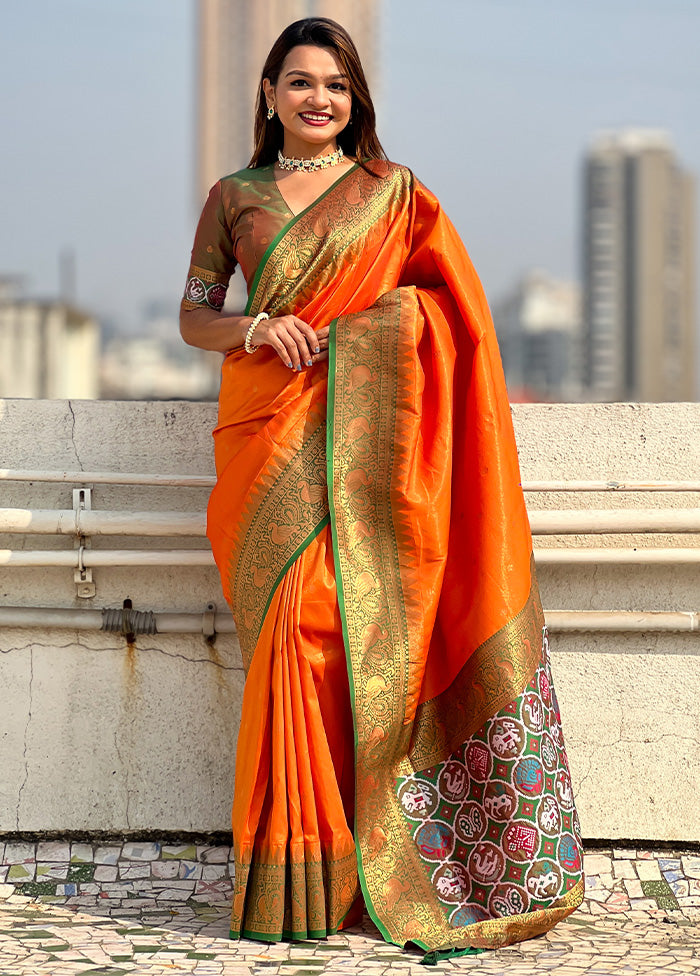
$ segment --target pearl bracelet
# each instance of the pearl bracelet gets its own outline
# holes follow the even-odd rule
[[[259,347],[251,345],[251,340],[254,332],[260,322],[269,318],[268,312],[262,311],[257,314],[253,320],[247,331],[244,343],[244,348],[247,354],[251,354],[255,353]]]

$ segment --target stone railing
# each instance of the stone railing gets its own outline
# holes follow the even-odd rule
[[[216,410],[213,404],[0,400],[0,461],[13,478],[0,480],[0,549],[0,684],[5,692],[0,718],[0,832],[174,834],[218,832],[227,829],[243,674],[237,643],[202,530],[213,465],[211,436]],[[533,525],[543,600],[552,631],[553,665],[585,839],[700,841],[699,638],[697,631],[700,473],[700,405],[605,405],[528,405],[513,408],[525,486]],[[137,633],[136,618],[111,615],[118,632],[100,632],[103,607],[119,610],[130,600],[134,611],[155,613],[161,633]],[[596,482],[597,490],[567,490],[573,482]],[[610,483],[661,488],[623,492]],[[136,475],[117,484],[109,473]],[[2,608],[23,608],[13,618]]]

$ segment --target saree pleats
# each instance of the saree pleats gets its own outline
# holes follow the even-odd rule
[[[511,419],[495,336],[483,292],[458,236],[435,200],[404,168],[376,163],[376,177],[355,168],[273,239],[250,286],[248,312],[297,313],[315,328],[330,324],[330,363],[293,375],[266,349],[252,357],[237,351],[225,358],[216,442],[218,481],[209,506],[209,537],[236,620],[247,674],[237,757],[233,822],[236,875],[231,933],[269,940],[321,936],[337,930],[361,892],[367,909],[386,939],[402,946],[410,941],[429,951],[501,945],[540,933],[574,910],[583,897],[580,836],[550,665]]]
[[[352,726],[345,662],[335,601],[329,533],[327,529],[298,558],[282,580],[269,611],[246,680],[243,709],[244,722],[239,739],[233,819],[236,872],[232,927],[232,934],[265,939],[320,937],[337,930],[357,894],[357,873],[351,824],[354,789]]]

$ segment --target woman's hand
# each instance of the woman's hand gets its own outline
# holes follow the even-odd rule
[[[320,351],[313,356],[313,363],[315,364],[328,359],[329,334],[330,328],[326,326],[315,332],[318,346]]]
[[[287,367],[296,370],[328,359],[328,345],[329,327],[323,327],[316,332],[304,321],[293,315],[286,315],[259,321],[250,342],[253,347],[269,345]],[[225,315],[209,309],[198,308],[191,310],[181,310],[180,328],[184,341],[198,348],[217,351],[225,355],[243,345],[253,317],[244,315]]]
[[[256,347],[268,345],[272,348],[287,367],[300,372],[303,366],[310,366],[328,357],[328,340],[329,328],[325,327],[316,333],[312,327],[294,315],[285,315],[262,320],[255,329],[250,341],[251,346]]]

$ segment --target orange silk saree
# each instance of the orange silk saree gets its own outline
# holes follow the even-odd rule
[[[434,951],[499,946],[543,932],[576,908],[583,896],[580,837],[551,673],[511,419],[496,341],[483,291],[457,234],[434,197],[403,167],[375,161],[373,176],[356,165],[300,216],[287,213],[249,276],[248,312],[294,313],[316,328],[331,324],[330,360],[295,375],[266,347],[252,357],[237,349],[225,358],[215,440],[218,480],[209,505],[208,532],[237,627],[247,676],[237,753],[233,829],[236,869],[231,935],[271,940],[321,937],[338,929],[361,897],[386,940]],[[256,234],[254,207],[239,194],[275,197],[269,171],[246,170],[223,182],[210,237],[224,239],[242,212]],[[225,284],[231,269],[207,260],[206,233],[202,230],[190,302]]]

